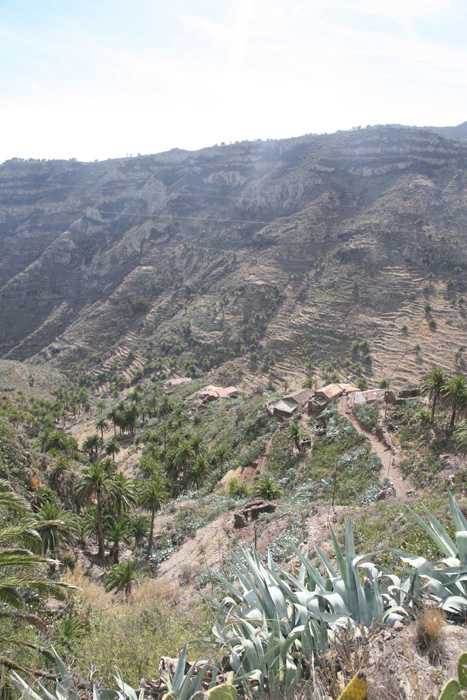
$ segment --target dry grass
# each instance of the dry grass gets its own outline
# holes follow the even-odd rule
[[[445,636],[446,626],[445,622],[446,618],[443,611],[434,607],[425,607],[416,622],[414,632],[416,645],[419,650],[426,653],[431,663],[439,662],[443,649],[443,641]]]
[[[178,587],[168,586],[165,582],[154,579],[149,579],[143,580],[139,586],[135,588],[127,602],[123,594],[119,595],[105,592],[103,586],[96,583],[84,575],[81,567],[76,566],[73,572],[68,571],[64,578],[66,582],[77,587],[79,590],[78,596],[85,600],[92,605],[94,610],[103,611],[117,607],[126,607],[131,604],[134,607],[144,607],[148,600],[155,601],[159,603],[170,602],[176,602],[179,597],[179,591]]]
[[[336,630],[332,646],[328,652],[318,657],[320,662],[319,680],[327,695],[335,700],[355,675],[361,671],[368,672],[374,667],[374,662],[370,660],[371,652],[377,638],[379,630],[376,625],[368,630],[361,624],[356,630],[346,627]]]
[[[139,588],[135,589],[127,602],[121,594],[106,593],[100,585],[86,578],[80,568],[76,567],[75,572],[67,574],[67,581],[79,587],[80,591],[74,594],[73,614],[79,618],[86,629],[86,633],[73,643],[69,656],[74,659],[78,676],[86,677],[93,673],[98,681],[113,687],[115,670],[117,663],[126,682],[137,688],[142,678],[157,679],[160,656],[176,657],[185,642],[206,637],[213,623],[203,604],[197,601],[197,606],[182,611],[177,604],[178,591],[158,580],[150,579],[143,581]],[[209,658],[213,650],[202,643],[195,643],[190,646],[190,656]]]

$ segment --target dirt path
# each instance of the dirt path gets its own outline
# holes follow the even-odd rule
[[[363,428],[358,421],[349,407],[347,396],[343,396],[339,402],[339,413],[347,418],[353,424],[357,431],[367,437],[371,444],[373,450],[381,460],[383,467],[382,473],[384,477],[388,477],[391,481],[396,493],[396,498],[406,498],[409,492],[413,491],[415,487],[409,480],[404,479],[400,471],[393,463],[393,453],[390,447],[385,445],[373,434]]]
[[[267,442],[263,453],[262,454],[258,463],[257,471],[260,475],[264,471],[272,444],[274,437],[279,427],[279,424],[273,433],[270,437]]]

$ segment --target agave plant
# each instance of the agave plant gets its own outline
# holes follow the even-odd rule
[[[214,636],[229,652],[229,662],[237,682],[242,681],[255,681],[262,692],[283,691],[289,687],[306,681],[309,674],[309,660],[317,646],[324,647],[327,642],[326,628],[310,619],[306,624],[296,627],[294,631],[285,636],[278,621],[259,626],[245,619],[233,616],[223,625],[216,625],[213,629]]]
[[[229,649],[230,663],[238,678],[254,678],[266,692],[305,679],[307,661],[315,650],[323,651],[336,626],[361,623],[368,627],[375,623],[393,623],[404,614],[402,603],[407,602],[413,594],[413,576],[410,580],[404,572],[402,578],[390,577],[387,591],[381,589],[382,572],[373,564],[365,561],[369,556],[356,556],[352,524],[350,520],[346,526],[345,553],[341,550],[331,526],[330,531],[337,563],[338,573],[319,546],[314,546],[324,568],[324,575],[295,547],[295,552],[302,564],[297,574],[291,574],[277,567],[269,552],[267,565],[263,565],[255,549],[241,548],[242,557],[233,554],[233,571],[240,585],[239,589],[219,573],[215,575],[231,594],[221,601],[205,596],[217,611],[220,623],[213,629],[215,637]]]
[[[242,547],[242,559],[234,554],[233,559],[234,573],[242,588],[243,592],[219,574],[215,575],[233,596],[220,602],[207,598],[218,611],[234,611],[238,616],[253,620],[280,621],[282,633],[288,635],[296,628],[314,617],[330,626],[344,622],[349,618],[358,623],[362,622],[369,627],[375,622],[392,624],[404,613],[399,603],[400,595],[392,595],[389,591],[383,592],[380,585],[383,574],[374,564],[364,561],[372,555],[356,556],[352,523],[349,519],[345,534],[345,553],[339,547],[334,531],[330,529],[338,571],[337,573],[326,554],[315,544],[315,549],[323,565],[324,575],[315,567],[307,556],[294,547],[295,552],[301,563],[300,571],[295,575],[277,568],[269,552],[267,567],[262,564],[256,551]],[[391,580],[393,586],[402,583]],[[362,573],[364,577],[363,585],[361,581]]]
[[[400,605],[401,593],[407,585],[406,575],[399,579],[391,579],[394,589],[383,592],[381,585],[383,571],[367,560],[373,555],[371,554],[356,556],[352,522],[350,519],[346,524],[344,552],[340,548],[331,525],[330,532],[337,564],[337,572],[324,552],[315,544],[315,548],[324,568],[324,577],[305,555],[294,547],[302,565],[297,577],[284,573],[295,588],[301,587],[303,591],[313,591],[321,609],[331,611],[342,616],[346,616],[358,623],[362,622],[368,627],[375,623],[386,623],[391,625],[406,613]],[[395,595],[398,584],[401,590]],[[363,585],[361,580],[363,574]]]
[[[173,676],[168,675],[166,681],[169,692],[163,696],[163,700],[190,700],[194,694],[199,691],[202,682],[206,674],[211,668],[211,664],[207,662],[198,668],[195,662],[186,673],[187,647],[186,642],[179,656],[176,668]]]
[[[428,523],[408,506],[408,510],[445,556],[442,560],[431,563],[426,558],[396,549],[388,548],[392,552],[399,556],[403,562],[415,568],[422,579],[428,579],[423,591],[433,603],[455,616],[460,616],[464,621],[467,614],[467,521],[460,509],[454,497],[449,493],[450,508],[455,530],[455,543],[438,519],[423,506],[428,519]]]

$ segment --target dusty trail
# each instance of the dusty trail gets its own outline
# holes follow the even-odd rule
[[[365,435],[370,442],[373,450],[381,460],[383,467],[382,474],[391,480],[396,493],[396,498],[400,498],[405,499],[409,493],[413,491],[415,487],[409,480],[404,479],[399,469],[394,465],[393,454],[391,448],[385,445],[372,433],[366,430],[361,426],[348,405],[348,401],[347,396],[343,396],[339,401],[339,412],[351,422],[359,433]]]

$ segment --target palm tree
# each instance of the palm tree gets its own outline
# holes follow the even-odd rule
[[[146,559],[148,560],[151,552],[153,537],[155,513],[167,502],[169,495],[166,485],[166,481],[156,474],[143,488],[140,497],[140,505],[151,510],[151,519],[150,532]]]
[[[314,378],[310,376],[311,377],[307,377],[303,383],[302,386],[303,389],[312,389],[314,384]]]
[[[152,414],[154,415],[156,412],[157,401],[158,391],[157,386],[153,386],[150,398],[151,404]]]
[[[449,426],[451,430],[454,428],[457,410],[464,410],[467,406],[467,378],[463,375],[457,375],[447,382],[442,392],[443,398],[447,406],[451,407],[451,418]]]
[[[112,461],[116,462],[115,461],[115,455],[119,453],[120,451],[120,447],[116,437],[115,436],[108,440],[105,447],[106,454],[112,457]]]
[[[91,506],[84,511],[84,518],[79,521],[80,527],[80,536],[85,546],[86,544],[82,536],[90,535],[95,536],[98,540],[99,522],[97,507]],[[102,517],[103,529],[105,534],[111,526],[114,515],[110,512],[106,510],[103,510]]]
[[[156,475],[161,476],[163,470],[162,465],[159,459],[160,455],[158,452],[152,453],[145,453],[142,457],[140,463],[140,468],[145,479],[150,479]]]
[[[204,456],[206,453],[206,446],[204,442],[202,437],[198,434],[193,434],[190,440],[191,448],[193,453],[196,457],[200,456]]]
[[[456,428],[453,433],[454,442],[456,446],[462,454],[467,454],[467,423],[464,423]]]
[[[146,416],[150,416],[151,412],[151,407],[150,403],[140,403],[140,408],[141,420],[143,424],[146,422]]]
[[[255,494],[264,498],[272,499],[277,498],[282,494],[282,488],[274,479],[267,475],[265,475],[259,479],[254,488]]]
[[[126,477],[121,473],[117,473],[114,478],[115,492],[115,501],[117,509],[117,515],[120,516],[122,512],[128,509],[135,504],[137,499],[135,487],[133,481]]]
[[[104,436],[104,430],[108,428],[108,424],[104,417],[100,417],[96,422],[95,427],[101,431],[101,439],[103,442]]]
[[[294,443],[297,450],[300,451],[301,447],[301,440],[303,436],[303,430],[298,421],[299,420],[293,420],[290,424],[285,430],[287,437],[291,439]]]
[[[217,464],[222,467],[225,462],[230,458],[231,452],[228,446],[224,444],[222,444],[214,450],[214,459]]]
[[[40,437],[41,448],[44,453],[52,450],[62,451],[66,451],[69,439],[63,430],[59,429],[51,430],[46,428],[41,434]]]
[[[182,406],[178,406],[176,410],[174,410],[169,419],[170,427],[176,430],[179,430],[186,426],[187,422],[189,419],[187,413],[186,408]]]
[[[86,438],[83,442],[82,449],[89,453],[89,459],[92,461],[95,456],[96,458],[100,447],[102,443],[97,433],[94,433]]]
[[[114,590],[116,592],[124,590],[126,601],[131,593],[133,585],[138,582],[138,578],[135,560],[130,560],[117,564],[116,563],[104,578],[104,585],[107,592]]]
[[[173,409],[173,405],[168,396],[164,395],[161,399],[158,408],[158,413],[159,417],[165,417],[171,413]]]
[[[421,378],[420,383],[421,390],[423,395],[427,395],[432,400],[431,417],[431,422],[434,422],[435,411],[436,405],[447,383],[447,376],[445,371],[439,367],[432,367],[432,369]]]
[[[181,474],[182,485],[186,487],[186,476],[191,466],[191,464],[195,456],[195,454],[191,440],[187,439],[182,439],[171,451],[170,459],[171,471],[172,471],[174,480],[179,478]]]
[[[114,564],[119,564],[119,554],[121,542],[129,532],[128,521],[126,517],[116,516],[110,521],[106,529],[106,535],[113,543],[111,551]]]
[[[51,595],[62,596],[66,590],[72,588],[66,584],[49,580],[40,574],[49,560],[39,554],[42,544],[40,536],[34,528],[34,524],[30,514],[29,504],[16,494],[11,492],[7,480],[0,480],[0,509],[15,514],[13,523],[5,516],[0,519],[0,618],[12,618],[16,623],[26,622],[35,626],[43,632],[46,631],[46,625],[41,618],[27,611],[21,612],[24,605],[23,592],[29,590],[34,591],[41,595]],[[0,663],[10,668],[25,670],[9,658],[7,650],[14,644],[27,648],[38,648],[33,643],[23,639],[18,635],[12,636],[2,631],[0,658]],[[28,672],[35,673],[30,668]]]
[[[102,463],[97,462],[84,470],[76,486],[76,492],[79,499],[86,503],[90,503],[95,495],[97,503],[98,529],[98,554],[99,558],[104,559],[105,555],[103,521],[103,503],[109,503],[115,498],[116,492],[113,475],[109,474],[107,470],[103,467]]]
[[[120,424],[121,416],[121,411],[117,408],[119,407],[114,407],[108,412],[107,417],[111,420],[112,420],[114,428],[114,434],[116,437],[116,427]]]
[[[124,418],[122,428],[123,430],[128,429],[130,434],[134,435],[136,431],[136,425],[139,414],[139,410],[136,404],[132,404],[125,408],[124,414]]]
[[[135,515],[128,521],[129,527],[129,533],[134,537],[135,541],[135,546],[138,550],[141,547],[142,543],[148,532],[150,527],[150,523],[147,517],[143,515]]]
[[[64,542],[71,542],[78,531],[78,527],[76,517],[68,511],[62,509],[52,503],[44,503],[34,517],[34,525],[42,540],[42,551],[44,555],[49,551],[55,556],[58,547]]]
[[[193,484],[198,490],[209,467],[209,463],[207,458],[202,455],[198,455],[198,456],[188,472],[187,477],[187,484]]]
[[[68,459],[64,454],[60,454],[54,461],[51,465],[48,471],[49,477],[52,483],[56,485],[60,481],[64,475],[71,473],[70,464]]]
[[[114,461],[108,456],[101,460],[102,467],[104,468],[109,475],[111,475],[115,476],[116,474],[116,466]]]

